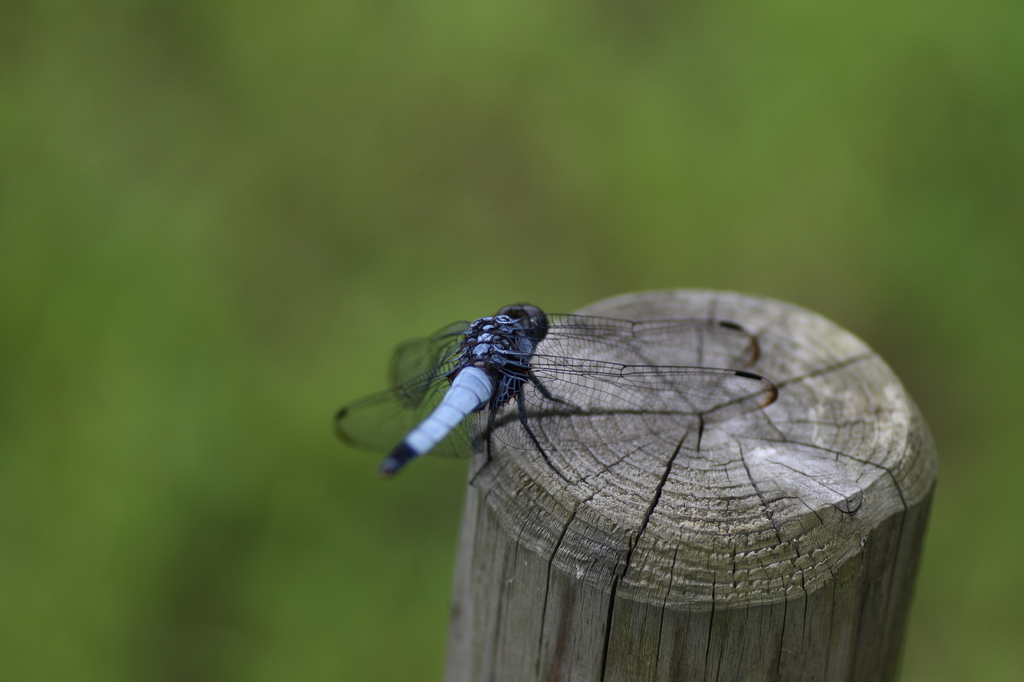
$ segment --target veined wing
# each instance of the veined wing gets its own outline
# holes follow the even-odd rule
[[[376,394],[340,409],[335,418],[335,432],[342,441],[353,446],[376,452],[387,453],[397,446],[408,434],[431,414],[451,385],[444,373],[427,372],[387,391]],[[471,414],[431,450],[431,454],[458,457],[470,454],[479,414]]]
[[[771,381],[759,375],[742,370],[696,367],[631,365],[557,356],[534,356],[533,371],[536,377],[557,398],[571,402],[584,413],[602,413],[625,412],[675,414],[701,416],[706,423],[719,422],[769,405],[777,396],[777,389]]]
[[[629,429],[642,428],[647,416],[674,417],[692,425],[717,423],[767,406],[777,398],[777,387],[768,379],[743,370],[691,367],[633,365],[547,355],[534,355],[533,374],[554,399],[550,399],[536,386],[527,383],[522,389],[527,421],[542,440],[557,446],[558,442],[586,439],[592,422],[595,418],[635,414],[640,419],[632,421]],[[514,401],[502,407],[495,423],[495,436],[515,448],[528,449],[532,447],[528,435],[514,423],[519,420],[518,408]],[[596,440],[608,442],[609,432],[604,428]]]
[[[454,368],[457,348],[469,326],[468,322],[460,321],[451,324],[429,337],[411,340],[398,346],[393,355],[389,372],[389,386],[398,387],[404,384],[412,384],[405,388],[405,392],[415,394],[417,386],[424,387],[430,384],[430,378],[445,374]]]
[[[633,321],[578,315],[548,315],[549,331],[538,348],[539,352],[635,365],[747,368],[758,359],[759,348],[756,336],[733,322],[710,319],[680,319]]]

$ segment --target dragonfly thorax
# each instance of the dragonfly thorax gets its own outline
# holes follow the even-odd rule
[[[459,347],[456,369],[450,375],[451,379],[462,369],[468,366],[474,366],[488,371],[495,378],[507,371],[522,375],[528,369],[530,356],[533,352],[535,344],[531,332],[530,318],[514,319],[508,315],[495,315],[497,316],[480,318],[472,323]]]

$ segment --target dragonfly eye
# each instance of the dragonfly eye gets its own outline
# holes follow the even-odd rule
[[[515,320],[519,320],[528,317],[542,316],[543,312],[535,306],[527,304],[519,304],[505,307],[498,311],[497,316],[504,316]]]
[[[520,323],[526,332],[526,336],[536,343],[544,339],[547,333],[549,325],[546,315],[538,307],[527,304],[519,304],[505,307],[498,311],[498,316],[504,315]]]

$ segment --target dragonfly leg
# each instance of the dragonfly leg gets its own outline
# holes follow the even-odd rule
[[[531,370],[528,370],[528,375],[530,382],[541,394],[547,400],[574,408],[578,409],[576,405],[567,400],[554,396],[549,390]],[[520,391],[520,397],[522,397],[522,393]]]
[[[517,397],[519,419],[523,427],[549,467],[565,482],[569,483],[568,479],[554,466],[529,425],[526,416],[526,409],[524,393],[520,390]]]
[[[489,410],[487,422],[487,426],[485,430],[484,441],[484,450],[486,457],[485,462],[474,472],[469,481],[470,486],[474,483],[476,479],[492,462],[491,452],[492,436],[496,413],[492,410]]]
[[[528,371],[528,376],[531,383],[541,393],[543,397],[549,400],[559,402],[565,402],[553,396],[544,384],[538,379],[531,368]]]
[[[491,463],[489,451],[488,450],[487,456],[487,460],[476,469],[471,476],[468,483],[473,486],[478,476],[484,472],[488,467]]]

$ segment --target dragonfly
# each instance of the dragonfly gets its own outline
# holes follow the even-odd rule
[[[756,361],[760,352],[757,337],[735,322],[701,318],[636,321],[571,314],[547,314],[531,304],[503,306],[495,315],[451,324],[429,337],[409,341],[395,349],[390,368],[390,389],[340,408],[335,417],[335,433],[345,444],[387,454],[379,468],[380,475],[390,476],[424,454],[463,457],[486,451],[489,460],[494,438],[513,449],[538,451],[546,464],[566,482],[566,477],[550,457],[566,441],[587,436],[590,420],[609,415],[665,415],[698,422],[701,427],[764,408],[775,400],[779,390],[769,379],[745,369]],[[683,364],[664,364],[665,360],[680,360]]]

